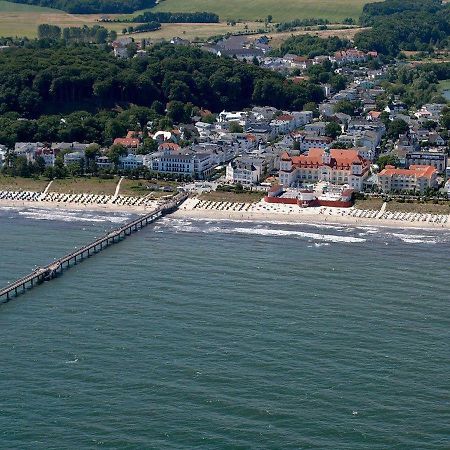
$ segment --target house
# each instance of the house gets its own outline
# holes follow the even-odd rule
[[[236,158],[227,165],[226,170],[226,180],[233,183],[239,183],[247,185],[257,184],[260,180],[262,173],[262,164],[259,159],[247,158]]]
[[[127,171],[129,170],[133,170],[143,166],[143,155],[136,155],[131,153],[127,155],[119,157],[119,163],[118,165],[119,169]]]
[[[188,149],[177,149],[165,148],[162,150],[147,156],[144,161],[145,165],[151,170],[156,172],[183,175],[188,175],[200,179],[208,178],[212,174],[215,167],[214,159],[209,152],[200,153],[194,152]]]
[[[115,57],[120,58],[128,58],[129,54],[128,53],[128,45],[130,45],[133,41],[133,39],[129,37],[124,37],[114,41],[112,44],[114,55]]]
[[[329,58],[331,62],[340,65],[345,64],[349,64],[357,62],[362,62],[367,59],[367,55],[363,52],[356,49],[347,49],[349,50],[337,51]]]
[[[312,183],[323,181],[339,185],[347,185],[356,191],[362,190],[364,180],[369,176],[370,163],[359,155],[357,150],[351,150],[312,148],[305,154],[298,156],[291,156],[286,152],[281,155],[279,175],[279,181],[283,186],[288,187],[300,183]]]
[[[434,104],[426,104],[424,105],[414,114],[417,118],[422,119],[428,120],[439,121],[440,116],[445,105],[443,104],[438,104],[432,103]]]
[[[114,163],[110,161],[108,157],[106,156],[96,156],[95,160],[96,166],[97,164],[98,169],[103,170],[101,169],[106,170],[113,169],[114,167]]]
[[[127,137],[123,138],[118,138],[114,139],[114,145],[120,145],[130,150],[131,149],[137,149],[141,144],[141,142],[139,138],[135,137]]]
[[[447,155],[446,151],[437,149],[431,149],[424,151],[410,152],[406,154],[406,166],[431,166],[436,168],[437,172],[444,174],[446,173],[447,165]]]
[[[320,121],[322,122],[316,122],[308,124],[306,124],[304,128],[306,132],[314,133],[318,136],[320,136],[325,135],[326,129],[326,122]]]
[[[25,157],[29,162],[33,162],[35,157],[35,153],[40,150],[46,147],[45,144],[38,142],[16,142],[13,152],[15,156],[21,157]]]
[[[437,188],[437,171],[435,167],[427,166],[412,165],[407,169],[399,169],[392,166],[386,166],[378,175],[378,186],[380,190],[384,192],[403,191],[418,191],[422,193],[424,192],[426,188]]]
[[[295,129],[295,121],[293,116],[289,114],[282,114],[270,122],[270,126],[272,130],[274,136],[281,134],[285,134]]]
[[[174,37],[170,40],[170,44],[175,45],[188,46],[190,45],[190,41],[183,39],[179,37]]]
[[[85,158],[85,154],[84,151],[75,151],[77,152],[72,152],[64,154],[64,165],[66,166],[70,164],[80,164],[80,165],[84,162]]]
[[[332,138],[325,136],[318,136],[315,134],[298,133],[294,136],[300,145],[300,151],[303,152],[313,148],[320,148],[324,149],[329,147],[333,140]]]
[[[56,157],[59,152],[59,150],[50,148],[40,148],[42,149],[38,149],[35,153],[35,158],[39,157],[43,159],[45,164],[45,167],[53,167],[55,163]]]

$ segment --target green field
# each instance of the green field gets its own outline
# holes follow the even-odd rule
[[[25,4],[21,4],[0,0],[0,13],[6,13],[4,12],[11,13],[23,12],[36,13],[63,13],[62,11],[55,9]]]
[[[175,36],[181,36],[188,39],[203,38],[225,33],[242,31],[244,24],[239,24],[234,27],[229,27],[225,22],[230,19],[247,21],[248,30],[256,30],[265,26],[260,23],[255,23],[255,20],[264,20],[269,14],[273,16],[273,22],[287,21],[299,18],[325,18],[331,21],[341,21],[347,17],[358,18],[364,5],[368,0],[281,0],[277,3],[273,0],[225,0],[218,2],[211,0],[162,0],[160,4],[150,11],[192,12],[199,11],[210,11],[218,14],[222,22],[218,24],[163,24],[162,29],[156,32],[143,34],[135,37],[147,37],[155,39],[166,39]],[[25,36],[31,38],[36,37],[38,24],[47,23],[62,27],[92,25],[96,24],[103,15],[79,15],[69,14],[59,10],[9,2],[0,0],[0,36]],[[124,25],[120,23],[102,23],[106,28],[115,30],[120,33]],[[107,15],[111,17],[131,17],[124,15]]]
[[[212,0],[162,0],[160,4],[151,11],[187,12],[204,11],[217,13],[222,21],[231,19],[238,20],[255,20],[259,19],[264,20],[268,15],[272,15],[274,22],[287,21],[300,18],[324,18],[333,21],[340,21],[347,17],[358,19],[361,13],[363,5],[369,1],[363,0],[281,0],[277,1],[271,0],[224,0],[220,1]]]

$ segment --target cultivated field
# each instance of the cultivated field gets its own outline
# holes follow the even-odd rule
[[[368,28],[352,27],[340,28],[336,25],[335,27],[328,27],[331,29],[323,30],[312,31],[300,30],[295,31],[283,32],[279,33],[273,32],[266,33],[271,39],[270,45],[274,48],[278,48],[285,40],[294,35],[303,35],[308,34],[318,36],[322,38],[328,38],[326,37],[336,36],[347,39],[352,40],[357,33],[361,31],[366,30]]]
[[[64,193],[71,194],[85,193],[101,195],[113,195],[115,191],[118,182],[118,178],[110,179],[88,178],[71,178],[69,179],[55,180],[52,184],[49,191],[50,192]]]
[[[222,21],[231,20],[264,20],[268,15],[272,15],[274,22],[288,21],[299,18],[323,18],[332,21],[340,21],[347,17],[351,17],[355,19],[359,18],[364,4],[369,2],[365,0],[281,0],[277,1],[271,0],[223,0],[219,1],[213,0],[162,0],[158,6],[151,11],[189,12],[204,11],[217,13]]]
[[[161,30],[155,32],[133,35],[137,38],[145,37],[157,40],[179,36],[191,40],[198,38],[203,39],[220,34],[243,31],[246,26],[249,31],[264,28],[264,23],[254,21],[265,19],[269,14],[273,16],[273,22],[277,22],[309,17],[325,18],[333,22],[342,20],[347,17],[358,18],[366,0],[281,0],[277,2],[270,0],[225,0],[218,2],[211,0],[163,0],[153,11],[191,12],[200,11],[209,11],[218,13],[223,22],[216,24],[163,24]],[[54,24],[62,27],[92,25],[96,23],[102,15],[77,15],[69,14],[59,10],[9,2],[0,0],[0,36],[25,36],[31,38],[37,37],[37,25],[44,23]],[[117,23],[102,23],[106,28],[115,30],[120,33],[127,24]],[[226,21],[232,19],[242,21],[233,27],[227,25]],[[117,17],[126,18],[126,15],[107,15],[113,19]],[[284,33],[276,37],[283,39],[291,33]]]
[[[152,32],[132,34],[131,36],[137,39],[147,38],[155,41],[164,40],[169,40],[176,36],[192,41],[205,40],[213,36],[233,33],[244,32],[247,26],[249,31],[256,31],[261,28],[261,23],[250,22],[242,23],[238,23],[234,26],[230,26],[223,22],[219,23],[210,23],[172,24],[162,24],[162,29]]]
[[[79,27],[84,25],[91,26],[98,24],[99,15],[73,15],[55,10],[47,10],[51,12],[27,12],[23,11],[19,12],[0,12],[0,36],[5,37],[26,37],[33,38],[37,37],[37,28],[39,24],[45,23],[55,25],[62,27]],[[119,32],[123,29],[124,25],[120,23],[107,23],[102,25],[109,29],[113,29]]]

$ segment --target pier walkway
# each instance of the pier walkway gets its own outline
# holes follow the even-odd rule
[[[45,281],[49,281],[65,270],[76,264],[82,260],[88,258],[106,248],[121,241],[126,237],[150,224],[162,217],[175,211],[187,198],[188,194],[184,193],[180,193],[156,209],[125,224],[103,236],[73,252],[63,256],[52,263],[44,267],[40,267],[31,273],[17,280],[0,290],[0,303],[4,303],[24,292],[30,288]]]

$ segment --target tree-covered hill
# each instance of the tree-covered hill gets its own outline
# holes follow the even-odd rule
[[[157,1],[153,0],[7,0],[16,3],[34,5],[39,6],[53,8],[76,14],[90,14],[99,13],[112,14],[131,13],[141,9],[154,7]]]
[[[88,103],[95,109],[130,103],[142,106],[151,106],[155,100],[164,104],[171,101],[187,103],[217,111],[224,109],[240,109],[253,105],[270,105],[280,108],[301,109],[307,101],[320,101],[323,97],[321,86],[308,82],[295,84],[270,71],[229,58],[221,58],[194,48],[159,45],[148,50],[148,58],[134,58],[130,60],[118,60],[102,48],[81,45],[76,47],[62,46],[47,48],[15,48],[0,52],[0,113],[15,111],[27,117],[35,117],[45,112],[55,112],[81,109],[80,105]]]
[[[450,23],[450,5],[442,3],[438,0],[387,0],[383,2],[378,2],[365,5],[361,19],[361,24],[372,26],[372,29],[356,34],[355,43],[361,50],[375,50],[384,54],[395,56],[403,50],[420,51],[427,51],[436,48],[445,48],[449,46]]]

